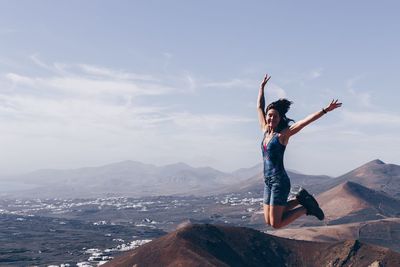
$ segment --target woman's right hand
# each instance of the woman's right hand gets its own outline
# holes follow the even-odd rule
[[[271,77],[272,76],[268,76],[268,74],[266,74],[261,84],[261,89],[264,89],[265,86]]]

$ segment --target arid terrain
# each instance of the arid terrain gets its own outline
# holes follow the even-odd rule
[[[156,240],[118,257],[103,266],[216,266],[308,266],[312,267],[327,266],[375,266],[400,266],[400,254],[385,248],[364,243],[357,240],[352,240],[330,243],[291,240],[278,237],[247,228],[238,227],[218,226],[204,224],[202,225],[188,225]]]
[[[71,195],[76,197],[55,197],[50,194],[47,198],[30,197],[33,187],[1,193],[0,204],[0,239],[2,243],[0,262],[1,266],[41,265],[70,266],[96,266],[114,259],[122,266],[127,263],[140,262],[146,266],[153,260],[168,260],[175,255],[179,262],[206,263],[215,266],[235,266],[230,259],[240,262],[249,261],[248,266],[268,263],[263,255],[256,254],[257,248],[264,248],[270,260],[280,266],[289,263],[311,266],[351,266],[369,266],[397,266],[391,264],[397,261],[400,250],[400,201],[399,197],[400,166],[374,160],[344,175],[334,178],[327,176],[314,176],[290,172],[293,189],[291,198],[301,185],[315,195],[326,215],[325,221],[320,221],[310,216],[304,216],[286,228],[277,230],[265,225],[262,210],[262,177],[259,165],[228,174],[206,168],[193,168],[184,164],[177,164],[164,167],[143,166],[137,163],[126,162],[98,169],[62,171],[60,180],[68,184],[64,189],[64,196]],[[141,181],[134,175],[161,173],[168,169],[168,175],[157,177],[158,184],[180,184],[178,188],[169,187],[173,194],[157,195],[141,193],[141,197],[124,196],[124,192],[133,192]],[[48,171],[40,171],[20,179],[30,179],[30,185],[35,185],[40,192],[49,192],[63,186],[47,182]],[[136,181],[117,195],[118,185],[111,188],[111,192],[106,191],[106,186],[102,183],[118,167],[125,166],[125,171],[119,173],[119,183],[130,177]],[[157,246],[168,246],[171,250],[166,254],[153,254],[152,258],[147,258],[147,251],[157,250]],[[97,176],[102,177],[97,186],[87,185],[89,178],[81,178],[85,173],[92,177]],[[209,174],[216,188],[203,187],[201,182]],[[235,179],[236,183],[225,186],[228,179]],[[190,189],[188,194],[183,193],[186,184]],[[76,186],[81,186],[80,190],[67,191]],[[89,189],[86,197],[78,194]],[[242,246],[237,240],[249,242]],[[50,171],[51,175],[57,175],[58,171]],[[255,238],[242,238],[247,234]],[[200,233],[205,236],[198,240]],[[167,176],[167,183],[162,180]]]

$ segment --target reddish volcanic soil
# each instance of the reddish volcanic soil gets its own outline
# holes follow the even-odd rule
[[[400,166],[393,164],[387,164],[379,160],[373,160],[339,177],[330,180],[326,185],[321,187],[321,191],[324,191],[340,183],[347,181],[352,181],[374,190],[383,191],[393,197],[400,199]]]
[[[335,243],[321,243],[286,239],[270,235],[248,228],[204,224],[200,225],[188,225],[127,253],[101,266],[138,266],[258,266],[307,266],[311,267],[330,266],[368,266],[372,264],[376,266],[400,266],[400,254],[385,248],[366,244],[353,240]]]
[[[268,232],[270,234],[286,238],[301,240],[324,242],[336,242],[351,239],[357,239],[363,242],[387,247],[395,251],[400,252],[400,218],[390,218],[386,219],[337,225],[317,227],[307,227],[282,229]]]
[[[360,214],[358,221],[364,221],[366,218],[366,212],[370,216],[378,215],[377,219],[389,216],[395,216],[400,214],[400,201],[391,197],[385,193],[370,189],[354,182],[345,182],[317,196],[317,199],[321,207],[325,211],[326,220],[333,220],[344,217],[351,214],[355,217],[355,214]],[[357,219],[353,217],[353,221]]]

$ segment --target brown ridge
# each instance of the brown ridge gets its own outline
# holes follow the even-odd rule
[[[356,240],[351,240],[335,243],[325,243],[291,240],[269,235],[249,228],[204,224],[195,224],[181,228],[134,250],[130,251],[102,266],[114,266],[118,267],[129,266],[242,266],[310,266],[368,266],[376,261],[383,266],[400,266],[400,254],[386,248],[365,244]]]

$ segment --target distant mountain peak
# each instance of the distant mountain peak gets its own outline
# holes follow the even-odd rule
[[[161,167],[174,168],[193,168],[193,167],[183,162],[175,162],[177,163],[168,164]]]
[[[343,175],[344,176],[350,175],[356,177],[365,177],[369,175],[385,168],[389,165],[378,159],[376,159],[362,165],[355,169]]]
[[[116,162],[103,165],[102,166],[92,167],[90,168],[106,167],[115,166],[154,166],[154,165],[141,162],[132,160],[124,160],[122,161]]]
[[[367,163],[365,164],[367,165],[383,165],[386,163],[384,162],[379,159],[376,159],[371,161]]]

